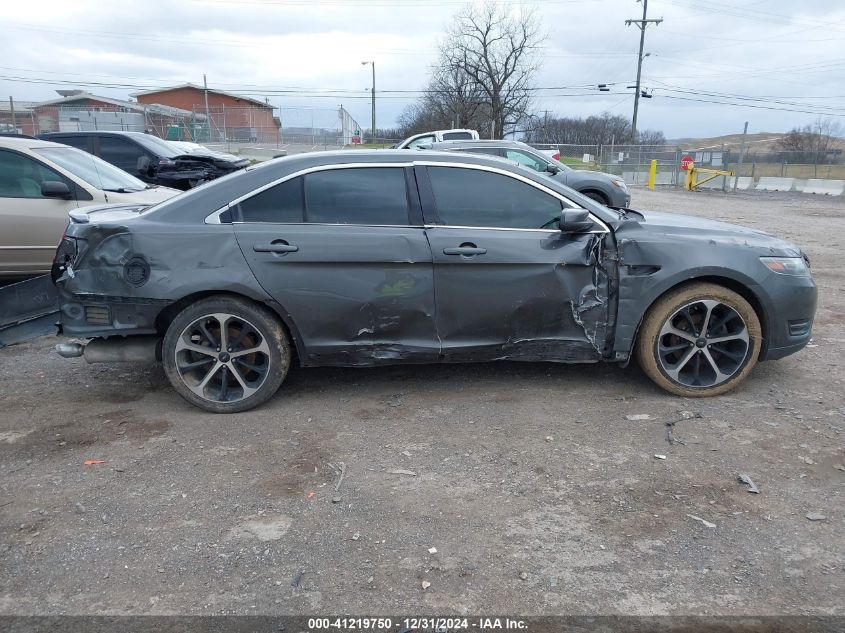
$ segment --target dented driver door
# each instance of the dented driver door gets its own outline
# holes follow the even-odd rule
[[[606,336],[608,316],[607,281],[597,264],[601,254],[602,234],[563,234],[558,227],[563,201],[531,183],[504,173],[465,166],[416,168],[426,222],[426,231],[433,253],[437,326],[445,359],[454,362],[500,359],[540,361],[586,362],[599,360]]]
[[[258,281],[290,317],[306,352],[300,359],[306,365],[370,365],[398,362],[430,362],[439,359],[440,348],[435,329],[432,262],[415,188],[408,187],[413,177],[408,167],[355,165],[350,167],[329,167],[287,180],[233,205],[237,241]]]

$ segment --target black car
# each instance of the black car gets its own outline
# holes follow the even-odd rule
[[[810,339],[818,292],[800,248],[764,233],[724,223],[671,214],[609,209],[546,177],[499,159],[470,154],[384,150],[304,154],[270,161],[150,207],[88,207],[71,212],[72,221],[57,252],[53,275],[62,334],[94,341],[59,345],[59,353],[92,361],[160,359],[174,388],[191,403],[213,412],[240,412],[266,401],[280,387],[294,359],[302,366],[485,361],[626,362],[635,354],[647,374],[668,392],[687,397],[722,394],[743,381],[758,360],[777,359],[800,350]]]
[[[154,135],[137,132],[105,131],[85,131],[81,132],[59,132],[41,134],[39,138],[76,147],[93,154],[148,183],[186,190],[202,183],[241,169],[250,164],[248,160],[210,151],[186,153]]]

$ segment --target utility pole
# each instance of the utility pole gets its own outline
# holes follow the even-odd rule
[[[643,6],[643,15],[641,20],[631,19],[625,21],[626,25],[636,24],[641,32],[640,37],[635,97],[632,124],[632,140],[635,144],[637,140],[637,125],[638,109],[641,90],[641,73],[644,56],[643,54],[646,28],[649,24],[653,24],[657,25],[663,21],[662,19],[647,19],[647,4],[648,0],[642,0]]]
[[[209,138],[208,141],[211,141],[211,121],[209,111],[208,96],[207,81],[205,73],[203,76],[204,92],[205,110],[206,118],[206,122],[208,129]]]
[[[371,97],[372,119],[371,124],[372,142],[376,143],[376,114],[375,91],[375,61],[364,61],[360,63],[363,65],[371,64],[372,68],[372,82]]]
[[[746,139],[748,127],[748,122],[746,121],[744,125],[744,129],[742,139],[740,151],[736,173],[734,179],[732,190],[735,192],[737,188],[738,180],[741,169],[743,164],[745,151],[746,147]]]
[[[17,133],[16,122],[15,110],[14,105],[14,101],[12,95],[9,98],[10,107],[10,111],[12,123],[12,133],[15,134]]]

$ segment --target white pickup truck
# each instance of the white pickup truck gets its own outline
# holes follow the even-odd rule
[[[476,130],[466,129],[451,129],[449,130],[440,130],[422,133],[412,136],[393,146],[394,149],[418,149],[421,147],[429,146],[435,142],[465,140],[479,140],[479,135]]]

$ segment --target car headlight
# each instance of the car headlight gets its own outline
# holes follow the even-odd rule
[[[765,266],[775,273],[793,276],[809,276],[809,269],[803,257],[761,257],[760,260]]]
[[[624,181],[622,180],[612,179],[611,181],[613,185],[623,190],[623,191],[627,191],[627,187]]]

